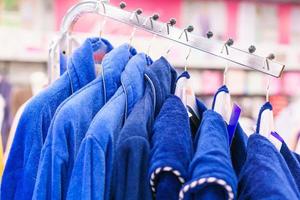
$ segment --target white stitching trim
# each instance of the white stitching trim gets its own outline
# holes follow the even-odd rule
[[[152,172],[150,182],[151,188],[154,193],[156,192],[155,185],[155,179],[156,179],[158,174],[162,172],[170,172],[174,174],[180,182],[182,184],[186,183],[185,182],[185,180],[181,175],[181,173],[177,170],[176,170],[169,166],[165,166],[167,167],[160,167],[155,170]]]
[[[201,185],[205,183],[216,183],[221,186],[227,191],[228,199],[229,200],[233,200],[234,198],[234,196],[232,188],[230,185],[228,185],[226,181],[222,179],[219,179],[215,177],[210,177],[206,178],[202,178],[194,181],[190,183],[189,184],[184,186],[181,190],[179,194],[179,200],[183,200],[184,198],[185,193],[189,191],[191,189],[197,186]]]

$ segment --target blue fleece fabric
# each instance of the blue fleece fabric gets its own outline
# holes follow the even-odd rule
[[[263,136],[259,134],[255,133],[250,136],[248,141],[247,152],[247,156],[246,161],[241,171],[239,178],[239,193],[238,198],[242,200],[247,199],[277,199],[284,200],[299,199],[300,197],[296,184],[284,159],[279,152],[275,147],[268,139]]]
[[[115,182],[114,186],[113,199],[120,200],[148,200],[152,199],[152,196],[148,179],[147,178],[148,173],[147,173],[149,162],[150,148],[149,139],[154,119],[161,107],[166,97],[173,91],[176,78],[176,72],[165,59],[162,57],[145,70],[145,74],[150,80],[145,79],[147,84],[143,98],[136,104],[123,127],[116,145],[115,168],[114,178]]]
[[[297,183],[298,190],[300,193],[300,164],[297,158],[294,154],[294,153],[290,151],[290,150],[285,142],[283,142],[280,151],[281,155],[282,155],[286,162],[288,167],[289,168],[291,173],[294,178],[296,185]]]
[[[248,136],[246,134],[243,130],[239,123],[238,123],[234,133],[233,135],[233,139],[230,147],[232,160],[233,167],[235,171],[237,176],[238,176],[244,163],[246,159],[246,152]],[[214,108],[217,94],[221,92],[229,93],[229,91],[226,85],[224,85],[220,87],[214,97],[213,102],[213,110]]]
[[[60,63],[59,67],[60,65],[60,75],[61,75],[66,71],[67,67],[67,59],[66,55],[60,52],[59,57],[60,55],[59,59]]]
[[[299,163],[300,163],[300,155],[294,152],[293,153],[294,157],[295,156]]]
[[[145,54],[140,53],[130,59],[121,76],[121,81],[122,85],[107,104],[97,113],[90,126],[80,146],[78,154],[74,166],[68,190],[67,199],[89,199],[93,200],[104,199],[108,200],[110,197],[110,187],[112,182],[114,143],[117,139],[125,118],[131,111],[136,102],[141,98],[144,92],[144,68],[151,62]]]
[[[196,99],[196,103],[198,108],[199,114],[199,120],[200,124],[198,128],[197,127],[197,132],[195,133],[195,137],[194,137],[193,142],[194,152],[196,148],[197,150],[197,147],[200,135],[200,130],[199,132],[200,127],[203,117],[204,112],[208,109],[206,107],[203,103],[203,102],[198,99]]]
[[[233,138],[233,140],[230,147],[231,153],[232,164],[234,169],[237,176],[238,177],[243,166],[246,160],[247,152],[247,147],[248,137],[244,131],[243,130],[239,123],[238,122]]]
[[[38,174],[33,197],[36,199],[46,199],[61,198],[65,199],[71,173],[76,156],[81,142],[94,116],[102,107],[105,103],[105,99],[110,99],[121,84],[120,80],[121,74],[129,59],[137,52],[132,48],[125,44],[113,50],[104,57],[102,64],[102,75],[97,78],[61,104],[57,110],[49,129],[48,135],[42,150],[39,166]]]
[[[237,181],[235,173],[232,166],[230,155],[230,150],[229,148],[227,127],[221,115],[211,110],[208,110],[204,112],[202,121],[199,130],[198,142],[195,155],[189,167],[190,181],[184,185],[180,193],[180,199],[228,199],[236,196],[237,190]],[[219,178],[219,182],[215,180]],[[230,190],[226,189],[230,186]],[[229,190],[232,192],[230,196]],[[224,186],[226,182],[227,187]]]
[[[182,185],[178,179],[179,178],[172,173],[161,172],[159,175],[159,179],[158,182],[154,182],[154,185],[156,189],[156,198],[159,199],[166,199],[170,198],[171,199],[175,199],[175,195],[177,200],[178,198],[178,190]],[[198,108],[199,114],[199,121],[201,122],[202,120],[203,114],[207,109],[205,105],[198,99],[196,99],[196,103]],[[158,157],[156,157],[156,163],[155,164],[159,163],[160,164],[166,162],[165,157],[163,157],[162,162],[158,161],[161,159]],[[188,128],[184,130],[188,132]],[[199,134],[197,134],[196,137],[199,137]],[[184,174],[184,171],[179,173]],[[151,179],[151,177],[148,178]],[[160,122],[155,122],[158,123]],[[182,123],[181,121],[180,124]]]
[[[93,52],[100,48],[104,51],[109,51],[111,47],[107,47],[100,39],[87,39],[81,47],[76,50],[69,60],[68,71],[63,74],[62,76],[46,89],[36,96],[32,98],[25,108],[18,125],[15,136],[5,168],[2,181],[1,190],[1,199],[31,199],[37,174],[40,154],[51,120],[58,106],[74,92],[78,90],[94,79],[95,75],[93,61]]]
[[[273,108],[272,107],[271,103],[269,102],[265,102],[261,108],[259,112],[258,118],[257,120],[256,133],[259,133],[260,129],[262,113],[266,110],[271,110],[271,112]]]
[[[202,122],[204,112],[208,109],[206,107],[203,103],[203,102],[198,99],[196,99],[196,103],[198,108],[199,120],[201,124],[201,120]]]
[[[151,138],[151,156],[149,174],[149,179],[151,179],[151,174],[155,173],[154,188],[156,192],[156,200],[163,200],[165,199],[174,200],[178,199],[180,189],[182,184],[176,175],[169,171],[167,172],[162,171],[159,173],[154,172],[159,168],[170,167],[180,173],[180,177],[187,181],[188,177],[188,167],[193,155],[193,147],[191,131],[190,132],[189,118],[186,109],[181,100],[178,96],[171,95],[165,102],[155,122],[153,129],[153,134]],[[172,179],[172,175],[176,179]]]
[[[215,106],[217,95],[222,92],[229,93],[229,91],[226,85],[224,85],[219,88],[214,96],[214,97],[212,105],[212,109],[213,111]]]

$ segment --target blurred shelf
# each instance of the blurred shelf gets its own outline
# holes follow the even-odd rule
[[[0,58],[0,62],[7,63],[24,63],[28,64],[32,63],[47,64],[47,60],[45,59],[38,59],[40,58],[36,59],[20,58],[16,59],[4,58]]]

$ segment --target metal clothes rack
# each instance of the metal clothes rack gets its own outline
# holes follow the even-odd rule
[[[191,25],[187,28],[183,29],[176,28],[171,21],[167,23],[160,22],[153,16],[151,17],[143,16],[140,9],[132,12],[124,10],[126,6],[122,2],[119,8],[111,5],[103,1],[95,0],[88,0],[77,4],[68,10],[67,14],[64,17],[61,26],[61,37],[53,43],[49,51],[52,58],[58,47],[60,42],[65,42],[71,34],[74,25],[81,15],[88,13],[96,13],[112,19],[135,27],[181,44],[232,62],[261,72],[276,77],[280,77],[284,69],[285,65],[279,63],[273,60],[275,55],[272,55],[267,57],[256,55],[254,53],[256,47],[251,46],[248,51],[239,49],[232,46],[233,42],[231,39],[224,43],[215,40],[211,38],[211,32],[205,37],[199,36],[191,33],[192,29]]]

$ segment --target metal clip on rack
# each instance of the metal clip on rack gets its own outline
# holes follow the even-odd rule
[[[140,23],[145,21],[148,17],[137,13],[124,10],[126,6],[126,4],[122,2],[119,8],[111,5],[102,1],[92,0],[88,1],[81,2],[69,9],[63,20],[61,27],[61,36],[58,42],[65,41],[70,35],[74,25],[81,15],[88,13],[96,13],[107,17],[119,22],[124,23],[157,35],[162,37],[184,45],[232,62],[261,72],[276,77],[280,77],[285,66],[275,61],[274,60],[274,55],[266,57],[260,56],[254,54],[256,49],[252,44],[249,48],[248,51],[246,51],[233,47],[233,40],[229,39],[226,43],[210,39],[214,36],[212,32],[208,32],[207,37],[198,36],[189,32],[185,31],[186,37],[180,37],[184,30],[175,27],[173,22],[163,23],[156,20],[149,20],[145,23]],[[50,52],[55,51],[58,45],[54,45]],[[226,51],[219,51],[225,47]]]

